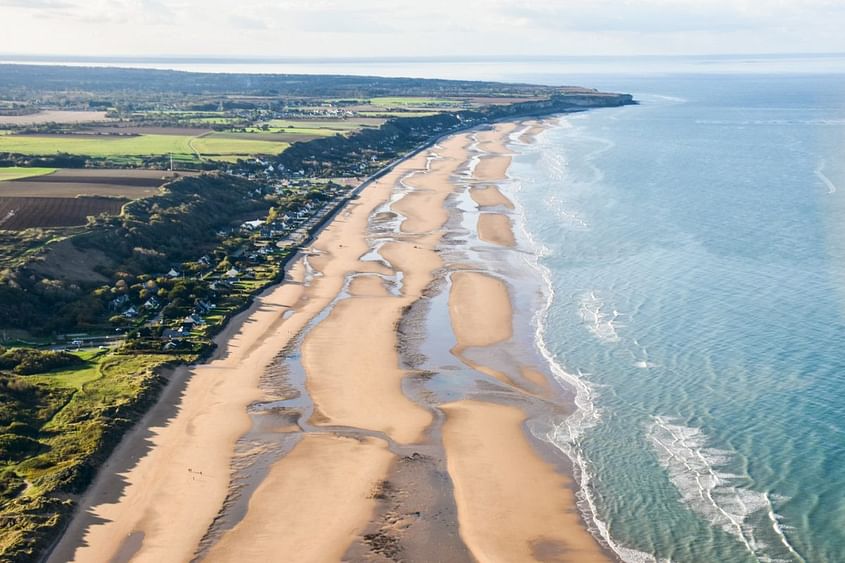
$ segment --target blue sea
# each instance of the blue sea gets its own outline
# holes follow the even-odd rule
[[[577,391],[580,410],[547,436],[575,461],[582,486],[581,508],[594,532],[626,560],[717,561],[845,561],[845,75],[733,74],[670,74],[647,77],[592,77],[591,86],[633,93],[641,105],[586,112],[566,117],[530,145],[519,146],[510,174],[526,235],[533,243],[548,281],[549,307],[538,328],[539,343]]]

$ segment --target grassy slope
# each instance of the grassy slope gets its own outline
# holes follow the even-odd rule
[[[42,168],[34,167],[30,168],[20,167],[0,167],[0,181],[12,180],[40,176],[51,174],[57,170],[54,168]]]
[[[19,461],[5,460],[0,463],[5,485],[16,482],[22,483],[22,490],[16,498],[5,497],[0,504],[0,517],[15,525],[0,527],[0,561],[28,561],[43,548],[50,536],[48,531],[60,525],[69,512],[70,505],[65,499],[65,492],[79,492],[92,477],[94,471],[117,441],[120,435],[136,416],[131,413],[145,410],[163,381],[151,371],[156,367],[179,358],[162,355],[118,355],[111,352],[87,351],[79,354],[87,363],[77,368],[17,378],[42,390],[36,408],[39,413],[36,439],[42,444],[42,452]],[[25,422],[33,422],[32,418],[24,416]]]

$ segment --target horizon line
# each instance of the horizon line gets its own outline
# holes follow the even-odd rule
[[[638,59],[666,60],[671,59],[732,59],[749,57],[770,59],[782,57],[803,58],[825,58],[845,56],[845,52],[768,52],[746,53],[692,54],[623,54],[619,55],[605,54],[587,55],[521,54],[499,55],[454,55],[432,56],[428,55],[402,56],[263,56],[242,55],[238,56],[214,55],[78,55],[54,54],[0,53],[0,62],[136,62],[140,63],[173,62],[185,62],[199,64],[229,63],[252,64],[280,63],[285,64],[320,63],[346,64],[361,63],[380,63],[403,62],[428,63],[499,62],[527,62],[534,61],[543,62],[589,60]]]

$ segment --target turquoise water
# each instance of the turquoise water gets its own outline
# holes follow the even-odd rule
[[[584,490],[581,503],[593,526],[625,559],[669,559],[676,561],[845,561],[845,174],[845,76],[658,76],[590,85],[634,93],[643,105],[582,113],[545,132],[534,145],[521,146],[510,172],[524,224],[541,255],[554,294],[540,335],[560,368],[582,380],[580,415],[562,424],[553,439],[579,463]]]

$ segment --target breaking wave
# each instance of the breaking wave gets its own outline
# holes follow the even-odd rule
[[[736,463],[736,454],[731,451],[708,447],[710,440],[701,429],[687,426],[670,417],[654,417],[647,434],[654,447],[659,461],[666,471],[685,504],[705,518],[712,525],[737,538],[751,555],[762,561],[804,561],[789,542],[768,493],[754,490],[744,486],[745,477],[731,472],[726,468]],[[770,530],[761,529],[761,522],[768,522]],[[774,537],[780,545],[773,545],[767,537]],[[765,519],[759,518],[764,512]]]

